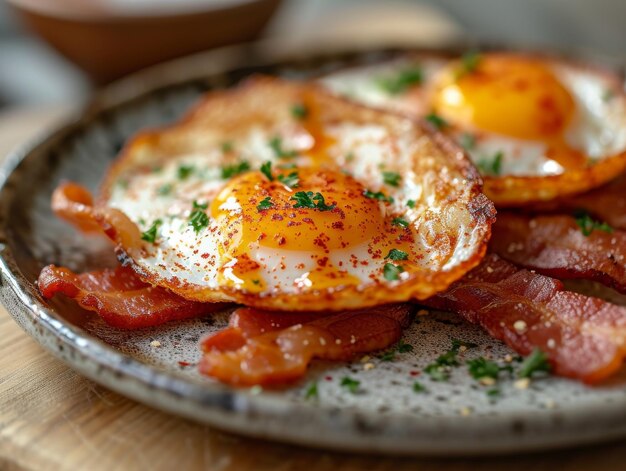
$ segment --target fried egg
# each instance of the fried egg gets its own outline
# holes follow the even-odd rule
[[[466,150],[485,178],[485,192],[498,206],[510,206],[548,200],[560,196],[589,190],[613,178],[626,168],[626,97],[619,79],[606,71],[554,58],[524,54],[495,52],[481,54],[473,53],[454,59],[427,55],[406,57],[380,64],[339,71],[322,79],[322,83],[335,92],[367,104],[425,118],[435,127],[457,140]]]
[[[309,84],[297,84],[269,78],[257,78],[235,89],[211,93],[179,123],[167,128],[141,133],[129,142],[107,176],[94,209],[107,234],[117,242],[119,256],[147,282],[167,287],[186,298],[207,302],[230,301],[269,309],[310,310],[339,310],[428,297],[445,288],[481,261],[495,213],[492,203],[482,194],[480,178],[459,147],[409,118],[349,102]]]

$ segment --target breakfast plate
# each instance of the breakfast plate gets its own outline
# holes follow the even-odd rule
[[[226,326],[232,307],[211,316],[128,332],[111,327],[62,296],[46,301],[40,295],[35,282],[43,266],[54,263],[79,272],[116,264],[109,244],[98,237],[86,237],[52,215],[50,197],[58,183],[69,179],[95,191],[107,169],[129,138],[142,129],[175,122],[205,91],[228,87],[253,74],[260,73],[296,79],[314,77],[349,66],[371,64],[406,51],[388,50],[307,55],[299,58],[269,57],[251,60],[242,50],[204,54],[146,71],[103,90],[81,116],[54,132],[13,152],[0,171],[0,239],[2,254],[1,298],[13,318],[37,341],[76,370],[104,386],[152,406],[232,432],[310,446],[367,452],[410,454],[480,454],[522,451],[595,442],[626,435],[626,378],[623,373],[594,388],[571,380],[549,376],[521,382],[512,376],[500,381],[497,388],[475,381],[464,364],[470,360],[484,357],[516,363],[516,356],[509,348],[454,314],[421,310],[402,337],[402,348],[375,355],[367,355],[348,363],[315,362],[304,380],[286,389],[232,388],[198,374],[196,366],[200,359],[199,339]],[[441,355],[453,350],[462,365],[451,370],[446,381],[435,381],[423,374],[424,369]],[[613,295],[615,303],[624,304],[624,296]]]

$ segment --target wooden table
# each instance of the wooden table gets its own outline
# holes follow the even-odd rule
[[[45,351],[13,322],[4,308],[0,307],[0,470],[11,469],[75,470],[158,469],[265,470],[279,471],[310,469],[339,471],[371,469],[376,470],[508,470],[626,470],[626,442],[547,453],[493,458],[455,459],[412,458],[390,458],[326,452],[238,437],[170,415],[135,402],[85,379]],[[64,113],[59,109],[16,110],[0,116],[0,156],[4,156],[9,148],[48,126]]]

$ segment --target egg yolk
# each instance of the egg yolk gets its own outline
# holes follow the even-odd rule
[[[273,182],[260,172],[251,172],[231,180],[212,203],[211,211],[214,219],[225,221],[226,226],[233,221],[242,226],[231,238],[233,244],[246,250],[249,244],[256,243],[264,247],[327,253],[332,250],[349,248],[370,240],[377,234],[384,221],[377,202],[364,196],[365,188],[355,179],[338,171],[307,168],[295,170],[283,170],[276,172]],[[298,182],[296,187],[290,187],[280,182],[278,176],[287,176],[293,172],[297,172]]]
[[[545,141],[562,135],[575,112],[575,103],[571,95],[544,63],[536,59],[500,54],[483,54],[474,71],[463,73],[458,63],[451,66],[439,79],[435,89],[433,107],[436,112],[449,122],[462,126],[472,126],[479,129],[522,139]]]

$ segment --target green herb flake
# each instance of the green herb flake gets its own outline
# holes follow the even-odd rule
[[[593,219],[586,211],[582,210],[577,210],[574,215],[576,223],[585,237],[590,236],[594,230],[599,230],[610,234],[613,232],[613,228],[605,222],[601,222]]]
[[[465,149],[469,151],[470,150],[474,149],[474,148],[476,144],[476,137],[474,134],[470,133],[463,133],[459,138],[459,144]]]
[[[384,183],[394,187],[398,187],[400,183],[401,179],[401,177],[399,173],[388,171],[383,171],[382,174]]]
[[[344,376],[340,382],[340,386],[343,387],[349,391],[350,393],[355,394],[359,391],[360,383],[360,381],[351,378],[347,376]]]
[[[193,227],[196,234],[197,234],[203,229],[207,227],[209,223],[209,218],[205,211],[208,207],[208,203],[200,204],[194,200],[193,202],[192,211],[189,217],[189,221],[188,225]]]
[[[459,351],[461,347],[464,347],[468,349],[478,347],[478,344],[458,339],[453,338],[452,341],[452,348],[457,351]]]
[[[437,130],[441,130],[449,126],[448,122],[440,116],[434,113],[431,113],[426,116],[425,117],[424,119],[434,126]]]
[[[399,217],[395,217],[392,221],[392,225],[401,227],[406,229],[407,228],[409,227],[409,222],[404,219],[405,218]]]
[[[120,179],[116,181],[116,185],[122,189],[127,189],[129,186],[129,182],[128,180],[124,178],[120,178]]]
[[[476,164],[482,174],[496,176],[501,174],[504,155],[502,151],[498,151],[491,159],[483,159]]]
[[[312,382],[307,388],[305,392],[305,399],[316,399],[319,397],[318,386],[317,382]]]
[[[550,372],[551,370],[547,355],[537,348],[535,348],[531,354],[527,356],[521,364],[517,375],[521,378],[530,378],[535,372]]]
[[[272,163],[269,161],[267,161],[261,165],[260,170],[266,177],[270,182],[274,180],[274,178],[272,174]]]
[[[434,381],[447,381],[449,378],[449,371],[451,367],[455,367],[460,365],[457,356],[460,345],[453,342],[452,348],[447,352],[441,355],[432,363],[426,366],[424,370],[431,378]]]
[[[318,192],[314,194],[310,191],[307,192],[301,191],[296,193],[289,199],[296,201],[293,207],[296,208],[301,208],[316,209],[322,211],[329,211],[335,209],[335,204],[327,205],[324,198],[322,194]]]
[[[291,188],[297,188],[299,184],[299,177],[298,172],[294,171],[286,175],[280,175],[278,176],[278,180],[285,185]]]
[[[493,388],[486,391],[487,396],[490,397],[494,398],[495,397],[499,397],[501,394],[501,390],[498,388]]]
[[[390,362],[395,360],[396,352],[393,350],[389,350],[380,355],[379,358],[382,361],[386,362]]]
[[[397,346],[396,348],[399,353],[407,353],[413,351],[413,346],[410,344],[400,341]]]
[[[186,180],[191,174],[194,170],[194,166],[192,165],[180,165],[177,170],[177,176],[179,180]]]
[[[291,113],[294,118],[301,119],[305,119],[308,115],[309,111],[307,107],[303,104],[302,103],[298,103],[291,106]]]
[[[161,185],[157,190],[157,194],[160,196],[166,196],[170,194],[173,188],[172,184],[167,184]]]
[[[404,272],[404,268],[400,266],[390,263],[386,263],[383,268],[383,275],[386,280],[391,281],[398,281],[400,273]]]
[[[477,51],[470,51],[461,56],[461,63],[456,75],[456,78],[459,79],[469,74],[473,73],[477,70],[482,59],[482,55]]]
[[[261,201],[257,206],[257,210],[260,212],[269,209],[274,206],[270,196],[269,196],[261,200]]]
[[[229,153],[233,151],[234,150],[234,146],[232,141],[226,141],[221,144],[221,149],[223,153]]]
[[[143,240],[148,242],[153,243],[156,241],[157,236],[157,232],[159,228],[162,224],[162,220],[160,219],[156,219],[150,227],[149,229],[142,233],[141,238]]]
[[[403,260],[407,260],[409,255],[405,252],[394,248],[389,251],[389,252],[385,257],[385,259],[396,260],[394,261]]]
[[[468,369],[469,373],[474,379],[479,380],[483,378],[487,378],[498,379],[499,374],[501,369],[499,365],[492,361],[488,360],[483,357],[478,357],[478,358],[467,361]]]
[[[415,66],[402,70],[393,76],[378,78],[377,82],[380,88],[392,95],[396,95],[404,93],[413,86],[421,84],[423,81],[423,72],[420,66]]]
[[[282,146],[282,139],[277,136],[270,140],[268,144],[273,150],[276,157],[282,159],[286,159],[296,157],[298,153],[294,150],[288,151],[284,150]]]
[[[228,179],[245,172],[250,170],[250,166],[247,161],[243,161],[239,163],[222,167],[221,172],[222,179]]]
[[[406,204],[408,208],[414,209],[416,205],[416,201],[414,200],[408,200]]]
[[[424,385],[417,381],[416,380],[413,384],[412,388],[413,392],[418,393],[423,393],[427,391]]]
[[[364,192],[364,196],[371,199],[375,199],[381,201],[389,203],[393,203],[394,201],[393,197],[389,196],[387,196],[382,192],[373,192],[369,190],[365,190]]]

